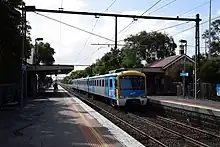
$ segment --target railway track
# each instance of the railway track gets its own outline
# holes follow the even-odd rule
[[[196,131],[201,133],[199,135],[203,135],[205,134],[213,137],[220,137],[206,131],[195,128],[196,129],[192,129],[192,127],[181,123],[178,123],[173,120],[172,120],[159,116],[157,116],[156,120],[155,118],[151,118],[150,120],[141,116],[131,113],[127,113],[121,112],[111,107],[109,107],[105,104],[101,102],[96,101],[89,99],[81,98],[86,96],[77,94],[70,88],[65,86],[64,88],[74,95],[78,97],[86,103],[98,111],[103,115],[112,121],[121,128],[133,136],[142,143],[147,146],[176,146],[188,146],[193,147],[191,146],[207,147],[212,146],[214,145],[210,143],[210,140],[208,144],[203,142],[205,138],[201,139],[198,140],[198,137],[192,137],[198,135],[198,133],[192,133],[193,131],[192,130]],[[207,139],[208,139],[207,135],[206,138]],[[182,128],[185,127],[184,129]]]
[[[197,146],[211,147],[216,146],[220,146],[220,136],[194,127],[178,122],[177,121],[166,118],[159,116],[155,119],[152,118],[150,119],[136,115],[131,113],[127,114],[130,115],[133,117],[139,118],[141,120],[152,126],[165,131],[176,135],[181,137]],[[157,120],[159,119],[160,121]]]
[[[64,87],[65,89],[72,94],[76,96],[91,107],[97,110],[98,111],[108,115],[108,117],[114,118],[115,120],[119,122],[125,126],[126,126],[126,128],[128,127],[134,131],[138,133],[139,136],[143,136],[142,139],[147,139],[149,140],[144,141],[149,143],[150,140],[151,143],[150,147],[151,146],[153,145],[152,143],[153,141],[154,145],[156,144],[162,147],[169,147],[156,139],[147,134],[138,128],[132,125],[118,117],[116,115],[109,112],[100,107],[88,100],[84,98],[83,98],[79,95],[74,92],[69,88],[65,86]],[[150,145],[148,144],[147,144],[148,146]]]

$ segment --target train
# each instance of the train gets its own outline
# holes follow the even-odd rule
[[[106,100],[110,105],[115,106],[139,105],[143,106],[147,104],[147,93],[146,80],[146,76],[144,73],[134,70],[115,70],[112,72],[111,70],[109,73],[105,74],[82,78],[72,80],[72,85],[73,89],[86,92],[87,93],[92,96],[92,97],[96,95],[100,96]]]

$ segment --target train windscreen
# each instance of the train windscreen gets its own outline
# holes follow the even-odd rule
[[[120,79],[120,89],[123,90],[144,90],[145,88],[145,81],[143,76],[121,76]]]

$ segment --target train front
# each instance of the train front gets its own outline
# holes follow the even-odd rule
[[[147,103],[147,95],[146,82],[146,78],[145,74],[137,71],[125,71],[120,73],[117,78],[117,85],[119,85],[117,89],[118,89],[118,100],[119,106],[132,105],[146,105]]]

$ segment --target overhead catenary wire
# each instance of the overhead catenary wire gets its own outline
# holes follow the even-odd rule
[[[171,1],[164,5],[149,13],[149,15],[156,12],[157,11],[161,10],[161,9],[165,8],[165,7],[170,5],[176,1],[178,0],[174,0],[172,1]],[[127,32],[132,25],[129,25],[125,27],[124,29],[123,31],[125,32],[122,33],[121,36]],[[128,29],[125,31],[124,31],[125,29]]]
[[[187,31],[194,28],[196,26],[191,26],[193,27],[190,27],[179,32],[172,35],[170,36],[175,36]],[[217,16],[213,18],[210,20],[215,20],[219,18],[220,18],[220,16]],[[209,22],[209,20],[203,22],[199,25],[201,25],[205,24]]]
[[[81,53],[85,48],[91,36],[92,35],[90,35],[85,42],[82,48],[78,53],[76,57],[80,57],[79,56]],[[106,8],[104,12],[107,12],[113,5],[117,0],[113,0],[111,4]],[[98,24],[99,18],[97,18],[94,24],[91,32],[93,32],[97,24]],[[78,59],[78,58],[74,61],[75,63]]]
[[[62,21],[60,21],[56,19],[50,17],[39,13],[37,12],[33,12],[36,13],[38,15],[39,15],[52,20],[63,24],[65,25],[73,28],[84,32],[98,37],[101,38],[102,38],[109,41],[114,42],[114,40],[108,38],[94,33],[86,30],[84,29],[82,29],[78,27],[71,25]]]
[[[197,9],[209,3],[209,0],[195,7],[190,9],[185,12],[178,15],[179,16],[181,16],[187,14],[192,11]],[[166,24],[161,27],[162,29]]]
[[[163,0],[159,0],[155,3],[149,8],[140,15],[141,16],[142,16],[154,7],[161,1]],[[133,21],[131,22],[126,26],[117,33],[120,34],[122,32],[131,25],[135,22],[135,20],[131,20]]]
[[[209,3],[209,0],[203,3],[198,6],[186,11],[186,12],[183,13],[178,16],[181,16],[187,14],[190,12],[192,12],[192,11],[197,9]],[[213,0],[213,1],[214,1],[215,0]]]
[[[163,0],[158,0],[157,2],[153,4],[153,5],[140,15],[141,16],[142,16],[154,7],[161,1]],[[134,20],[130,23],[120,31],[117,33],[119,34],[129,27],[134,23]],[[100,50],[100,48],[96,48],[98,49],[94,52],[98,52],[96,51]],[[165,7],[166,6],[159,8],[161,9]],[[175,0],[175,1],[176,1],[177,0]],[[173,2],[174,2],[174,1],[173,0]],[[159,9],[158,8],[158,10],[159,10]]]

